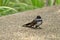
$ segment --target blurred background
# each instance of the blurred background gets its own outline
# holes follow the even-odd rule
[[[41,8],[49,6],[60,5],[60,0],[0,0],[0,16],[3,16],[16,13],[25,11],[29,10],[38,9],[36,8]]]

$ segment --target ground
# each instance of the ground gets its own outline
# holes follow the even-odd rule
[[[39,9],[31,10],[23,12],[17,13],[12,15],[4,16],[0,17],[0,40],[60,40],[60,6],[55,6],[51,7],[46,7]],[[37,15],[40,15],[42,17],[43,23],[40,27],[43,29],[33,29],[21,26],[24,24],[29,22],[33,20]]]

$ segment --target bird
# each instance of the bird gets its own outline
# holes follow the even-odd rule
[[[42,19],[40,15],[38,15],[33,21],[23,25],[23,26],[33,28],[38,28],[38,26],[41,30],[41,27],[39,27],[42,23]]]

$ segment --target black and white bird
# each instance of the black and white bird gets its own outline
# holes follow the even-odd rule
[[[38,15],[32,22],[25,24],[22,26],[34,28],[39,28],[37,27],[41,28],[39,27],[42,23],[42,19],[41,16]]]

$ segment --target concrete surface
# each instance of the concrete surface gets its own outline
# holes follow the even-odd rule
[[[52,7],[46,7],[39,9],[32,10],[18,13],[12,15],[4,16],[0,17],[0,40],[60,40],[60,6],[54,6]],[[43,29],[33,29],[25,27],[22,27],[22,25],[29,22],[33,20],[37,15],[40,15],[42,17],[43,23],[40,27]]]

